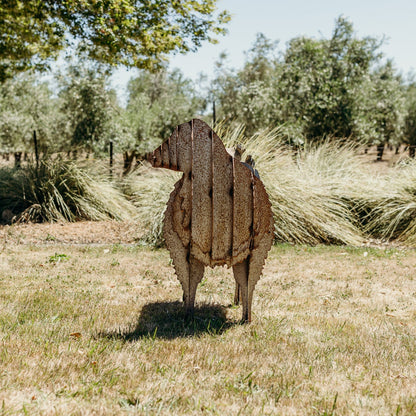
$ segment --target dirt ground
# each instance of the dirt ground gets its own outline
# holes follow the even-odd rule
[[[101,222],[85,221],[73,223],[63,223],[23,224],[0,226],[0,245],[13,244],[115,244],[131,244],[137,242],[141,236],[143,231],[139,224],[134,222],[100,221]]]

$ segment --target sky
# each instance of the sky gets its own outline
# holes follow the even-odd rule
[[[381,49],[387,58],[392,58],[396,68],[405,75],[416,68],[416,0],[272,0],[218,0],[217,5],[220,10],[225,9],[231,13],[232,19],[228,26],[228,35],[218,37],[219,42],[215,45],[205,43],[193,54],[171,56],[170,68],[179,68],[186,77],[196,80],[202,72],[211,80],[214,76],[214,65],[223,51],[227,53],[227,63],[230,68],[241,68],[245,60],[245,52],[252,46],[257,33],[262,33],[272,40],[279,40],[279,49],[284,50],[288,41],[297,36],[303,35],[317,39],[330,37],[334,28],[335,21],[341,14],[352,22],[359,37],[371,36],[378,38],[385,37],[385,42]],[[134,70],[119,69],[113,76],[112,82],[121,97],[129,78],[134,75]]]

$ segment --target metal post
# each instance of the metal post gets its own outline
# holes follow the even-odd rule
[[[109,147],[110,159],[110,176],[112,176],[113,172],[113,141],[110,141]]]
[[[36,166],[38,169],[39,165],[39,158],[38,143],[35,129],[33,132],[33,138],[35,153]]]

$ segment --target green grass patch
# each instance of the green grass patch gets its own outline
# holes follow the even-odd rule
[[[143,247],[103,246],[97,247],[8,245],[2,251],[0,259],[0,409],[3,414],[91,414],[98,411],[103,414],[234,414],[411,414],[414,410],[416,333],[414,328],[416,287],[416,254],[415,250],[314,246],[293,246],[286,244],[273,247],[254,293],[253,324],[239,324],[240,307],[231,306],[234,288],[231,271],[224,268],[207,269],[204,280],[198,290],[195,317],[187,320],[183,313],[180,284],[175,278],[167,250],[152,250]]]

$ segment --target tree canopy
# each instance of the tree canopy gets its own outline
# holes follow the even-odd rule
[[[32,148],[32,136],[33,130],[36,130],[41,139],[42,149],[51,146],[56,139],[56,100],[54,99],[47,83],[36,83],[33,76],[26,74],[21,74],[13,79],[10,79],[0,85],[0,149],[5,152],[17,152],[26,151]]]
[[[49,152],[81,149],[99,154],[107,150],[111,141],[117,151],[136,157],[142,155],[168,135],[176,125],[202,114],[208,118],[206,93],[215,99],[217,120],[244,125],[246,134],[250,135],[267,128],[279,128],[289,144],[297,145],[330,137],[375,145],[415,144],[416,107],[415,81],[407,82],[396,70],[391,62],[383,58],[380,52],[381,40],[371,37],[358,37],[350,21],[341,17],[336,20],[332,37],[317,39],[302,36],[292,39],[283,50],[277,49],[278,43],[259,34],[247,55],[244,66],[237,70],[227,68],[222,60],[218,63],[216,77],[205,91],[177,70],[169,71],[163,63],[153,73],[142,68],[128,85],[126,108],[118,104],[115,91],[111,87],[107,65],[98,59],[90,60],[91,53],[99,53],[87,47],[55,80],[54,88],[27,74],[17,74],[0,84],[0,150],[8,152],[26,150],[31,147],[33,130],[37,130],[38,140]],[[98,1],[63,2],[68,5],[98,6]],[[47,0],[39,3],[41,9],[54,2]],[[108,0],[105,7],[116,4],[115,0]],[[118,0],[119,5],[125,5],[129,2]],[[31,59],[28,64],[34,65],[37,60]],[[87,31],[87,39],[93,35]]]
[[[231,18],[227,11],[216,12],[216,0],[183,0],[179,1],[161,0],[42,0],[2,0],[0,6],[0,82],[30,68],[43,69],[48,67],[48,61],[57,57],[60,51],[70,45],[77,47],[90,58],[107,64],[152,69],[160,67],[170,53],[184,53],[199,47],[203,41],[216,42],[215,35],[225,33],[225,25]]]
[[[383,61],[380,48],[383,41],[372,37],[358,38],[351,22],[340,16],[336,21],[332,36],[328,39],[315,39],[302,36],[291,39],[285,50],[279,53],[276,49],[277,42],[272,42],[260,34],[248,54],[246,63],[241,71],[230,71],[221,66],[219,73],[213,84],[213,90],[219,105],[218,113],[220,117],[245,124],[248,135],[260,129],[280,125],[289,142],[300,144],[305,140],[319,140],[326,136],[358,139],[374,144],[386,143],[397,144],[400,140],[404,108],[402,79],[395,72],[390,61]]]

